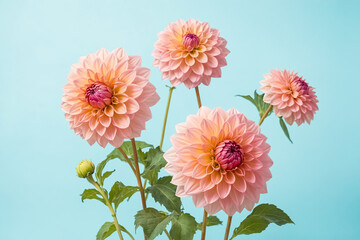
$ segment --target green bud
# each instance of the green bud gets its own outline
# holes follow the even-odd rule
[[[94,173],[95,167],[94,163],[86,159],[80,162],[76,168],[76,170],[78,177],[83,178],[85,178]]]

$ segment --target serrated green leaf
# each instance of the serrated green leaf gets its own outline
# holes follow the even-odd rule
[[[173,239],[174,240],[192,240],[197,229],[197,222],[196,222],[194,217],[187,213],[186,214],[182,214],[177,218],[174,217],[172,221],[172,226],[170,231],[170,235]]]
[[[181,212],[181,202],[180,198],[175,195],[176,191],[176,186],[171,183],[170,184],[171,178],[170,176],[166,176],[159,179],[156,184],[155,184],[147,189],[151,194],[155,201],[158,202],[165,207],[168,211],[173,212],[171,211]]]
[[[267,228],[270,223],[274,223],[280,226],[289,223],[294,223],[284,211],[278,208],[272,204],[262,204],[254,208],[253,212],[249,215],[241,222],[240,226],[234,229],[233,234],[231,238],[232,239],[239,235],[245,234],[247,235],[255,233],[259,233],[263,231]]]
[[[157,182],[158,173],[166,164],[167,163],[163,156],[164,153],[161,151],[159,147],[155,148],[153,148],[149,150],[146,156],[144,163],[145,166],[144,171],[142,174],[143,178],[148,179],[151,185],[153,185]]]
[[[95,199],[99,201],[100,201],[105,204],[105,202],[103,198],[99,192],[98,190],[94,189],[85,189],[81,195],[81,200],[83,203],[85,199]]]
[[[168,215],[153,208],[146,208],[146,209],[138,211],[138,212],[135,216],[135,224],[136,230],[140,225],[143,229],[145,234],[148,238],[148,240],[152,240],[154,239],[165,230],[167,225],[171,221],[174,216],[174,213]]]
[[[206,224],[207,222],[206,226],[213,226],[218,225],[220,224],[221,226],[222,222],[223,221],[221,221],[215,216],[208,216],[207,219]],[[202,225],[203,223],[202,222],[197,224],[197,228],[198,230],[202,230]]]
[[[153,145],[151,145],[145,142],[141,141],[135,141],[138,155],[139,159],[139,162],[143,164],[146,156],[142,151],[142,149],[149,148],[153,148]],[[122,144],[121,148],[129,158],[133,163],[133,156],[134,158],[133,151],[131,141],[126,141]],[[127,162],[125,158],[118,148],[115,148],[109,155],[108,153],[107,159],[113,159],[117,158],[125,162]]]
[[[116,227],[114,223],[115,222],[105,222],[100,229],[97,234],[96,239],[97,240],[103,240],[110,236],[110,235],[116,231]],[[131,233],[126,230],[123,226],[119,225],[121,231],[125,232],[126,233],[130,236],[131,239],[135,240]]]
[[[116,231],[116,228],[113,222],[105,222],[99,230],[96,236],[96,240],[103,240],[110,236],[110,235]]]
[[[263,100],[264,94],[259,95],[255,89],[254,93],[254,97],[252,97],[249,95],[235,95],[238,96],[242,97],[245,99],[251,102],[257,109],[259,113],[260,117],[260,119],[269,107],[270,106],[269,104],[264,102]],[[272,112],[272,109],[271,109],[267,116],[270,116]]]
[[[255,107],[256,105],[255,100],[249,95],[234,95],[237,96],[241,97],[249,101],[253,104],[254,104]]]
[[[286,124],[281,116],[280,118],[279,116],[279,122],[282,129],[284,133],[290,142],[293,143],[290,137],[289,132],[287,128]]]
[[[127,199],[129,200],[131,196],[139,190],[138,187],[130,186],[126,186],[122,183],[117,181],[118,182],[115,182],[109,194],[109,201],[115,204],[115,210],[116,210],[120,203]]]

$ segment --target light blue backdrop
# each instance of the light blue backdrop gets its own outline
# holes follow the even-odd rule
[[[359,239],[360,229],[360,196],[359,117],[358,92],[360,88],[358,72],[360,51],[359,14],[360,6],[358,1],[175,1],[76,1],[72,0],[52,1],[9,1],[1,0],[0,5],[0,50],[0,127],[0,240],[34,239],[39,240],[83,240],[94,239],[99,227],[111,218],[105,206],[93,200],[81,203],[79,194],[91,185],[75,175],[75,167],[81,159],[88,158],[98,164],[112,148],[103,149],[97,145],[91,147],[70,129],[60,108],[63,87],[71,64],[77,62],[80,57],[104,47],[110,50],[121,46],[131,55],[142,55],[144,66],[152,69],[151,82],[156,86],[161,99],[153,109],[153,119],[148,123],[141,139],[155,144],[159,143],[161,127],[168,89],[161,80],[159,70],[153,67],[151,53],[159,31],[163,30],[169,22],[191,18],[210,22],[211,26],[220,30],[222,36],[228,40],[228,66],[223,69],[223,77],[212,81],[210,87],[200,87],[203,103],[212,108],[219,106],[226,109],[235,107],[257,121],[258,117],[254,107],[234,94],[250,94],[258,88],[264,74],[274,67],[293,69],[305,77],[310,84],[316,88],[320,109],[311,125],[289,128],[295,144],[290,144],[281,131],[277,120],[273,116],[265,121],[261,130],[268,136],[272,149],[270,154],[274,162],[272,169],[273,177],[268,184],[269,193],[261,197],[261,202],[274,203],[290,215],[296,224],[282,227],[272,225],[262,234],[243,236],[238,239],[293,239]],[[174,131],[175,124],[184,121],[187,115],[198,111],[194,93],[181,86],[174,91],[164,149],[169,147],[169,137]],[[135,195],[131,204],[123,203],[118,212],[120,223],[133,232],[133,214],[141,208],[139,196]],[[107,168],[117,170],[107,183],[122,179],[125,183],[137,185],[127,166],[117,161],[112,161]],[[208,228],[208,239],[223,239],[224,226]],[[190,199],[184,199],[185,208],[201,221],[202,210],[194,208]],[[237,225],[249,212],[234,216],[233,227]],[[217,215],[225,222],[226,216],[222,213]],[[141,239],[141,230],[138,230],[137,239]],[[148,206],[158,206],[150,201]],[[117,239],[115,235],[108,239]]]

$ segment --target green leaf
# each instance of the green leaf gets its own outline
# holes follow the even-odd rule
[[[116,228],[113,222],[105,222],[99,230],[96,236],[96,240],[103,240],[110,236],[110,235],[116,231]]]
[[[269,107],[270,106],[269,104],[264,102],[263,100],[264,94],[259,95],[255,89],[254,93],[254,97],[252,97],[249,95],[237,95],[235,96],[239,96],[251,102],[257,109],[259,113],[260,117],[260,119]],[[270,116],[271,112],[272,114],[272,109],[268,114],[267,116]]]
[[[142,163],[144,158],[143,156],[144,154],[141,149],[150,148],[148,147],[153,148],[153,145],[151,145],[145,142],[141,141],[135,141],[136,146],[138,155],[139,157],[139,162]],[[130,159],[133,163],[133,156],[134,158],[133,152],[132,145],[131,141],[126,141],[122,144],[121,148]],[[118,148],[115,148],[107,157],[107,159],[113,159],[117,158],[125,162],[127,162],[125,158]]]
[[[174,240],[192,240],[197,229],[197,222],[196,222],[194,217],[187,213],[186,214],[182,214],[177,218],[173,218],[172,222],[172,226],[170,231],[170,235],[173,239]]]
[[[116,231],[116,227],[114,223],[115,222],[105,222],[100,229],[97,234],[96,239],[97,240],[103,240],[110,236],[110,235]],[[119,225],[121,231],[125,232],[126,233],[130,236],[131,239],[135,240],[131,233],[126,230],[123,226]]]
[[[83,203],[85,199],[95,199],[104,203],[105,205],[105,202],[101,195],[98,191],[99,190],[93,189],[85,189],[83,193],[81,195],[81,200]]]
[[[135,225],[136,229],[140,226],[144,229],[144,233],[148,238],[148,240],[152,240],[154,239],[165,230],[167,225],[171,221],[174,216],[174,213],[168,215],[153,208],[146,208],[146,209],[138,211],[138,212],[135,216]]]
[[[281,116],[280,118],[279,116],[279,122],[282,129],[284,133],[290,142],[293,143],[290,137],[289,132],[287,128],[286,124]]]
[[[109,158],[106,158],[105,160],[99,163],[96,167],[95,175],[98,183],[100,186],[104,186],[103,185],[104,180],[112,174],[115,170],[110,173],[109,172],[105,172],[104,175],[102,174],[103,170],[108,162],[113,159]]]
[[[138,187],[130,186],[126,186],[122,183],[117,181],[118,182],[115,182],[109,194],[109,201],[115,204],[115,210],[116,210],[120,203],[127,199],[129,200],[131,196],[139,190],[139,188]]]
[[[156,184],[155,184],[147,189],[151,194],[155,201],[165,206],[165,207],[168,211],[173,212],[171,211],[181,212],[181,202],[180,198],[175,195],[176,190],[176,186],[170,183],[171,179],[171,176],[167,176],[159,179]]]
[[[104,180],[110,176],[114,171],[115,173],[115,170],[111,171],[108,171],[103,174],[103,180]]]
[[[235,228],[233,234],[231,238],[232,239],[239,235],[245,234],[247,235],[255,233],[259,233],[263,231],[267,228],[270,223],[274,223],[280,226],[289,223],[294,223],[289,217],[288,215],[274,205],[272,204],[261,204],[255,208],[251,214],[247,216],[247,218],[242,221],[239,227]]]
[[[207,219],[206,225],[209,226],[221,225],[222,224],[222,220],[221,222],[216,216],[208,216]],[[197,228],[198,230],[202,230],[202,225],[203,223],[202,222],[197,224]]]
[[[144,172],[142,173],[142,177],[149,180],[150,184],[153,185],[157,182],[158,173],[166,164],[167,163],[163,156],[164,153],[160,150],[160,147],[156,147],[158,148],[153,149],[155,148],[150,149],[148,153],[144,162],[145,168],[144,167]]]

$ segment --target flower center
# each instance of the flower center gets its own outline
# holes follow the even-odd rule
[[[298,78],[294,80],[293,81],[291,85],[292,96],[295,98],[302,94],[308,94],[309,92],[309,88],[308,83],[306,83],[302,78]]]
[[[218,145],[215,150],[215,155],[216,161],[220,164],[223,169],[228,170],[232,170],[238,167],[243,162],[244,158],[243,152],[241,148],[235,141],[231,140],[226,140],[218,144]]]
[[[195,34],[191,33],[187,33],[183,38],[183,45],[186,49],[187,51],[191,51],[195,48],[199,46],[200,41],[199,37]]]
[[[101,109],[110,104],[111,102],[112,93],[111,88],[100,82],[95,82],[90,86],[86,89],[85,96],[86,99],[89,104],[94,107],[101,108]]]

